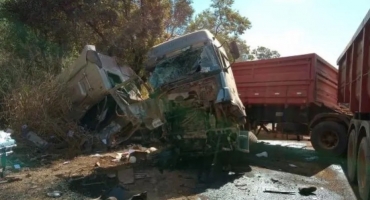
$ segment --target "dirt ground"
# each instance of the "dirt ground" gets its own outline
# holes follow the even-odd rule
[[[348,183],[340,166],[344,161],[338,158],[319,157],[312,149],[308,141],[265,141],[251,147],[251,153],[240,159],[238,166],[232,171],[221,175],[211,184],[200,183],[197,179],[197,160],[190,160],[189,166],[170,171],[166,170],[162,173],[154,167],[151,160],[143,160],[133,164],[113,161],[118,153],[123,153],[125,150],[103,154],[82,156],[69,160],[58,159],[58,155],[29,155],[26,150],[19,147],[9,162],[7,178],[16,177],[22,179],[14,182],[0,184],[0,199],[14,200],[23,199],[53,199],[47,194],[54,191],[60,191],[62,195],[56,199],[95,199],[110,191],[122,182],[129,182],[135,179],[133,183],[124,185],[124,193],[127,197],[146,191],[150,200],[162,200],[166,199],[177,200],[188,199],[192,200],[215,199],[308,199],[356,199],[354,191]],[[297,193],[299,187],[307,187],[314,186],[318,188],[315,196],[302,196]],[[267,189],[283,192],[292,191],[295,195],[275,194],[265,193]],[[21,164],[21,170],[14,169],[14,164]],[[264,152],[267,157],[257,157]]]

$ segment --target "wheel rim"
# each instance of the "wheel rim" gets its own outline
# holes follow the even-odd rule
[[[326,149],[331,149],[335,148],[338,145],[339,141],[339,137],[337,133],[333,131],[328,131],[321,134],[320,141],[321,146]]]
[[[366,182],[366,159],[364,151],[360,150],[358,153],[358,184],[361,189],[363,189],[365,187],[366,183],[365,180]]]

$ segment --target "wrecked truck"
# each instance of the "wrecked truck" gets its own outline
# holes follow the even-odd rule
[[[249,152],[249,141],[256,142],[257,138],[252,132],[244,130],[243,126],[246,122],[246,115],[244,106],[239,97],[232,70],[230,68],[231,62],[222,44],[207,30],[202,30],[184,35],[153,47],[148,53],[146,65],[146,71],[148,72],[149,82],[154,89],[153,98],[161,99],[164,114],[166,122],[161,128],[161,138],[171,143],[180,151],[184,153],[192,153],[204,155],[211,155],[223,150],[228,151]],[[239,56],[239,51],[235,42],[230,42],[230,51],[235,61]]]
[[[143,123],[150,131],[162,125],[164,120],[156,99],[151,99],[147,96],[145,97],[142,93],[143,88],[150,91],[150,88],[146,86],[138,75],[129,66],[119,66],[114,58],[97,52],[94,45],[87,45],[72,66],[63,71],[58,78],[62,83],[66,83],[67,90],[72,102],[71,112],[69,118],[78,122],[86,129],[91,132],[95,133],[102,142],[110,147],[114,147],[128,140],[140,127]]]

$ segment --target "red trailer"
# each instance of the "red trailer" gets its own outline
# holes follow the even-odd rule
[[[299,134],[311,134],[311,142],[316,150],[337,155],[344,153],[346,150],[347,141],[346,128],[348,127],[350,116],[343,113],[343,109],[338,106],[337,100],[338,90],[337,86],[338,76],[338,70],[316,54],[309,54],[295,56],[264,60],[240,62],[232,64],[232,68],[240,97],[245,106],[248,119],[248,125],[252,130],[258,126],[265,129],[264,124],[269,123],[273,124],[273,132],[277,124],[277,129],[284,132],[293,132]],[[336,131],[340,133],[325,132],[338,124],[341,128]]]
[[[309,54],[305,55],[293,56],[266,60],[252,61],[234,63],[232,68],[242,102],[249,106],[254,105],[290,105],[307,106],[310,104],[316,104],[320,106],[333,107],[337,107],[337,78],[338,74],[337,69],[332,66],[316,54]]]
[[[339,68],[338,101],[340,103],[348,104],[350,109],[354,114],[348,127],[348,134],[347,167],[348,178],[351,182],[355,182],[357,178],[360,197],[364,200],[370,199],[370,115],[370,9],[367,14],[347,46],[337,61]]]

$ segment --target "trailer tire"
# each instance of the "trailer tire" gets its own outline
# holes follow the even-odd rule
[[[357,176],[359,192],[360,199],[365,200],[366,200],[370,199],[370,160],[367,158],[370,156],[369,145],[366,137],[363,137],[361,141],[358,151],[357,158]]]
[[[338,123],[331,121],[325,121],[316,125],[313,129],[311,133],[311,143],[314,149],[319,153],[334,156],[339,156],[345,153],[347,147],[348,141],[348,139],[346,129],[344,126]]]
[[[354,129],[352,129],[349,136],[348,140],[347,159],[347,174],[349,182],[354,183],[356,180],[356,170],[357,156],[356,141],[356,133]]]

